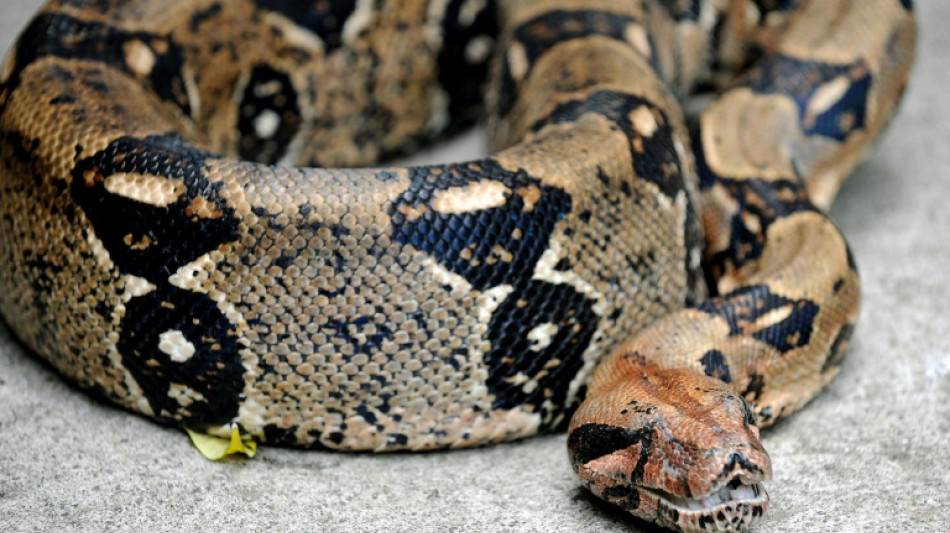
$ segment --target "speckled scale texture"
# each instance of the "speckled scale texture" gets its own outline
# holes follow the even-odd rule
[[[31,23],[8,65],[3,104],[6,160],[4,210],[37,216],[6,228],[4,312],[29,344],[64,373],[112,400],[167,422],[225,432],[231,423],[264,442],[349,449],[411,449],[469,445],[518,437],[564,422],[596,360],[627,334],[690,299],[698,277],[688,258],[700,235],[685,186],[694,176],[679,115],[650,103],[655,99],[608,89],[593,98],[565,83],[556,105],[537,118],[519,109],[506,116],[532,124],[531,141],[480,161],[435,167],[341,171],[260,166],[231,158],[346,165],[363,163],[454,126],[447,112],[470,105],[494,38],[495,6],[476,2],[408,3],[371,10],[363,3],[305,4],[229,1],[159,7],[154,3],[53,3]],[[559,42],[578,46],[595,28],[571,32],[572,24],[630,24],[630,14],[561,11],[554,19],[539,17],[532,27],[552,27],[551,41],[533,48],[537,56]],[[626,62],[650,68],[615,30],[608,45]],[[625,115],[638,110],[659,132],[639,133]],[[472,66],[451,71],[474,79],[445,79],[454,54]],[[573,123],[591,133],[574,143]],[[667,166],[657,177],[643,165]],[[668,98],[655,81],[647,89]],[[60,168],[31,169],[48,161]],[[536,69],[552,69],[538,56]],[[52,206],[41,213],[27,205]]]
[[[758,440],[758,428],[800,408],[837,373],[857,315],[859,291],[855,265],[843,238],[825,213],[840,184],[888,119],[908,77],[915,32],[911,5],[897,0],[778,1],[442,0],[400,2],[245,0],[52,0],[27,27],[0,71],[0,310],[19,337],[63,375],[110,401],[161,421],[226,437],[233,429],[265,443],[344,450],[422,450],[505,441],[568,425],[571,461],[587,489],[641,517],[681,531],[745,531],[766,509],[770,460]],[[494,154],[475,161],[430,166],[361,168],[471,123],[490,71],[486,102]],[[689,133],[678,99],[697,86],[721,89]]]

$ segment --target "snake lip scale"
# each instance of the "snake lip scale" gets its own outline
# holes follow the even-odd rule
[[[802,408],[839,373],[858,317],[861,293],[855,257],[827,212],[840,186],[888,122],[907,84],[915,54],[916,17],[910,0],[338,0],[50,0],[22,32],[0,70],[0,313],[21,341],[63,376],[108,401],[154,420],[222,438],[332,451],[414,451],[477,446],[566,429],[569,460],[584,488],[633,515],[681,532],[746,531],[766,513],[772,466],[758,431]],[[472,123],[478,115],[483,89],[493,154],[464,163],[371,167]],[[708,106],[688,116],[681,105],[698,88],[716,90]]]

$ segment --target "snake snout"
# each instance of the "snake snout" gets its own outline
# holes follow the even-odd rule
[[[744,531],[763,514],[768,504],[768,496],[761,483],[771,478],[771,461],[759,441],[759,434],[746,402],[721,381],[681,370],[653,370],[638,379],[625,379],[607,387],[580,407],[572,420],[568,441],[569,454],[583,484],[596,495],[640,517],[683,532]]]

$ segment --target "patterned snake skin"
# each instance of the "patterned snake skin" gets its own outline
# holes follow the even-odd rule
[[[339,450],[419,450],[480,445],[567,427],[570,459],[585,488],[639,517],[683,531],[744,531],[765,512],[771,466],[757,430],[799,409],[837,374],[859,307],[859,286],[853,258],[826,211],[843,180],[886,124],[907,82],[917,32],[910,0],[402,0],[51,0],[26,28],[0,71],[0,312],[21,340],[66,377],[100,397],[160,421],[222,436],[239,433],[268,444]],[[478,115],[485,78],[493,156],[470,162],[402,168],[360,168],[465,126]],[[679,104],[696,88],[719,91],[700,113],[687,117]]]

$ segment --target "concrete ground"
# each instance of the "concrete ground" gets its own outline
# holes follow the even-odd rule
[[[67,384],[18,345],[7,328],[0,325],[0,532],[128,531],[519,532],[584,532],[657,531],[595,501],[579,489],[566,459],[564,434],[482,449],[418,455],[351,455],[263,448],[255,460],[212,463],[197,454],[184,434],[97,402]],[[950,4],[944,0],[917,1],[923,30],[918,67],[900,113],[867,162],[860,166],[843,191],[833,213],[850,239],[863,276],[865,302],[853,349],[840,377],[807,409],[763,435],[774,460],[775,479],[769,486],[774,506],[756,532],[943,532],[950,529],[950,181],[950,31]],[[0,1],[0,50],[4,50],[40,3],[36,0]]]

